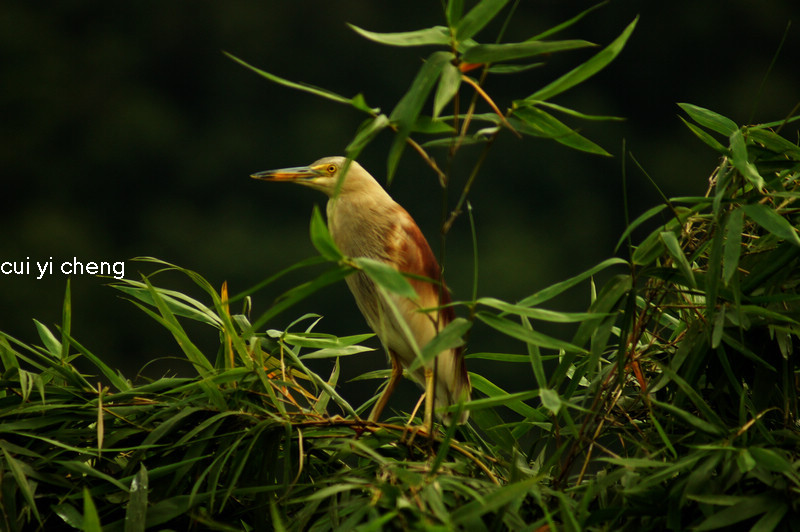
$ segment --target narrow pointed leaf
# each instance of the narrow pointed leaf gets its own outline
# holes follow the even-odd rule
[[[676,267],[682,272],[692,287],[696,286],[694,275],[687,259],[681,248],[676,236],[674,232],[668,231],[660,232],[660,236],[665,245],[668,252],[675,262]]]
[[[729,215],[725,229],[725,239],[723,259],[723,280],[727,286],[737,269],[741,253],[742,234],[744,217],[744,212],[742,208],[738,208],[733,211]]]
[[[444,351],[458,347],[464,344],[463,336],[468,332],[473,323],[463,318],[456,318],[437,334],[437,336],[422,348],[421,356],[415,359],[408,370],[412,371],[418,367],[432,360],[438,355]]]
[[[390,292],[405,297],[413,299],[417,298],[417,293],[405,277],[398,271],[387,264],[380,261],[364,257],[360,257],[351,259],[355,265],[365,273],[370,279]]]
[[[797,231],[788,220],[777,213],[774,209],[762,204],[756,203],[743,206],[745,214],[766,230],[779,238],[800,246],[800,237],[798,237]]]
[[[387,45],[396,46],[449,45],[451,40],[449,29],[443,26],[436,26],[419,30],[405,32],[383,33],[374,32],[366,30],[352,24],[347,25],[360,35],[372,41]]]
[[[730,137],[731,155],[731,161],[735,168],[759,191],[763,190],[764,184],[764,179],[759,173],[755,165],[749,161],[749,156],[745,140],[741,130],[737,129]]]
[[[739,129],[735,122],[723,116],[708,109],[691,104],[685,103],[678,103],[679,107],[683,110],[697,123],[711,130],[724,135],[729,136]]]
[[[149,483],[147,470],[142,463],[140,469],[131,482],[130,491],[130,497],[127,504],[124,526],[124,532],[144,532],[146,528]]]
[[[458,91],[461,81],[461,74],[458,68],[451,63],[444,64],[435,95],[434,99],[433,118],[436,119],[444,108],[454,97]]]
[[[547,100],[563,92],[584,81],[606,67],[621,52],[634,29],[638,21],[638,15],[614,41],[587,61],[544,87],[526,99],[533,100]]]
[[[373,113],[377,113],[379,109],[369,109],[364,102],[363,96],[359,95],[353,98],[348,98],[335,93],[331,91],[308,84],[290,81],[260,69],[251,65],[235,56],[226,52],[222,52],[228,57],[234,61],[260,75],[268,80],[286,87],[315,95],[339,103],[350,105],[359,110]]]
[[[563,41],[531,41],[514,43],[492,44],[478,44],[467,49],[462,56],[462,60],[469,63],[492,63],[534,57],[538,55],[553,53],[561,51],[597,46],[585,40],[565,40]]]
[[[485,312],[479,312],[476,316],[482,321],[493,328],[513,338],[545,348],[560,349],[571,352],[586,352],[581,348],[576,346],[565,341],[554,338],[532,330],[527,329],[521,325],[505,318]]]
[[[516,109],[508,120],[516,130],[521,133],[539,137],[550,138],[569,147],[590,153],[606,156],[611,156],[608,152],[593,142],[587,139],[548,113],[536,107],[528,106]]]
[[[483,0],[476,5],[462,18],[458,22],[455,28],[455,34],[458,41],[462,42],[470,38],[478,32],[493,19],[508,2],[508,0]]]
[[[343,256],[333,241],[329,231],[323,219],[319,208],[316,205],[313,210],[310,225],[310,237],[313,245],[322,256],[331,261],[339,261]]]
[[[564,281],[555,284],[536,292],[519,302],[518,305],[528,307],[547,301],[603,270],[616,265],[628,265],[627,261],[620,258],[612,258],[604,261],[584,272]]]

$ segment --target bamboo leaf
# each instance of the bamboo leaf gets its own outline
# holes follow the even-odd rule
[[[714,137],[701,128],[689,122],[682,117],[679,117],[684,124],[702,141],[717,152],[727,156],[730,152],[729,148],[725,146],[714,138]]]
[[[447,63],[443,65],[442,71],[434,98],[433,118],[437,119],[444,108],[454,97],[457,93],[461,83],[461,73],[457,67],[451,63]],[[419,129],[417,126],[415,130]]]
[[[593,142],[587,139],[543,110],[532,106],[526,106],[515,109],[509,121],[516,130],[521,133],[539,137],[549,138],[567,146],[578,150],[599,155],[610,156],[608,152]]]
[[[737,208],[729,214],[725,230],[725,240],[723,258],[723,281],[727,286],[737,270],[741,253],[742,235],[745,211],[741,208]]]
[[[355,266],[366,274],[370,279],[390,292],[405,297],[412,299],[417,299],[418,295],[407,279],[398,271],[386,263],[373,259],[365,257],[359,257],[350,259]]]
[[[347,25],[361,36],[378,43],[393,46],[407,47],[412,46],[437,45],[449,45],[451,40],[449,28],[442,26],[436,26],[419,30],[405,32],[383,33],[374,32],[366,30],[352,24]]]
[[[379,109],[371,109],[367,107],[364,101],[363,96],[359,95],[353,98],[347,98],[331,91],[308,84],[290,81],[265,71],[253,66],[231,54],[223,51],[226,56],[241,65],[249,69],[270,81],[286,87],[315,95],[335,102],[349,105],[359,110],[375,114],[379,113]]]
[[[453,53],[439,51],[430,55],[421,68],[407,91],[392,111],[388,119],[397,126],[397,132],[387,159],[387,181],[391,183],[407,139],[418,118],[423,106],[440,75],[444,66],[452,61]]]
[[[753,220],[760,226],[780,239],[785,240],[795,245],[800,246],[800,237],[798,237],[797,231],[788,220],[780,215],[774,210],[763,204],[755,203],[742,206],[744,213]]]
[[[590,59],[528,97],[526,100],[547,100],[573,87],[589,78],[607,66],[621,52],[634,29],[638,21],[638,15],[613,42]]]
[[[561,51],[597,46],[590,42],[582,40],[565,40],[563,41],[530,41],[513,43],[493,44],[480,44],[467,48],[462,55],[462,60],[469,63],[490,63],[534,57],[538,55],[554,53]]]
[[[729,137],[731,149],[731,161],[733,165],[754,187],[760,191],[764,189],[764,180],[753,163],[750,162],[746,143],[742,131],[737,128]]]
[[[674,260],[678,269],[682,272],[684,276],[689,282],[691,287],[695,287],[696,285],[693,272],[686,257],[681,249],[675,233],[668,231],[660,232],[660,236],[667,250],[670,255]]]
[[[412,364],[408,367],[408,371],[413,371],[420,366],[426,364],[444,351],[462,346],[464,343],[463,337],[470,329],[473,323],[463,318],[456,318],[445,327],[427,344],[422,349],[421,356],[416,358]]]
[[[470,38],[476,34],[491,21],[508,2],[508,0],[483,0],[475,5],[468,13],[461,18],[455,26],[455,36],[458,41],[462,42]]]
[[[315,204],[310,223],[310,238],[314,246],[320,254],[328,260],[336,262],[340,260],[343,256],[332,239],[326,224],[323,219],[319,208]]]
[[[678,106],[683,110],[697,123],[711,130],[724,135],[729,136],[739,129],[736,123],[725,117],[708,109],[691,104],[685,103],[678,103]]]
[[[605,260],[592,268],[573,277],[555,284],[536,292],[520,301],[517,305],[525,307],[530,307],[551,299],[605,269],[618,265],[628,265],[628,262],[620,258],[611,258]]]
[[[510,337],[545,348],[556,349],[562,349],[569,352],[574,352],[585,353],[586,351],[581,348],[569,343],[526,328],[519,324],[493,314],[485,312],[480,312],[475,315],[482,321],[493,328]]]
[[[124,524],[124,532],[144,532],[146,528],[149,483],[147,470],[142,463],[140,469],[131,482],[129,493],[130,497],[127,505]]]
[[[98,513],[88,488],[84,486],[83,493],[84,507],[82,528],[83,532],[102,532],[102,527]]]

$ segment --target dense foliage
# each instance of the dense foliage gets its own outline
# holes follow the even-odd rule
[[[310,236],[320,255],[278,273],[252,289],[230,297],[194,272],[147,257],[156,270],[141,280],[122,280],[112,285],[173,336],[196,377],[129,380],[71,335],[71,297],[68,284],[61,325],[56,332],[36,321],[42,346],[28,345],[0,332],[0,528],[11,531],[68,525],[85,530],[143,530],[147,528],[243,530],[463,529],[467,530],[716,529],[733,526],[762,530],[795,529],[800,502],[800,433],[798,417],[800,237],[796,229],[800,147],[779,135],[788,120],[742,127],[709,110],[682,103],[688,127],[721,158],[704,197],[668,198],[630,223],[619,244],[620,254],[574,277],[511,302],[478,296],[456,304],[464,316],[440,334],[439,342],[458,342],[478,319],[495,335],[519,340],[518,353],[468,353],[530,376],[528,391],[512,393],[474,372],[470,425],[423,433],[418,417],[400,416],[375,424],[360,419],[374,399],[355,406],[337,393],[340,357],[360,354],[367,335],[343,337],[316,332],[317,316],[302,316],[282,331],[269,327],[280,312],[361,268],[385,291],[407,291],[406,279],[389,268],[340,256],[318,212],[312,216]],[[437,45],[409,89],[389,116],[368,106],[364,97],[347,98],[258,71],[273,81],[349,105],[369,115],[346,150],[353,158],[383,129],[393,130],[396,139],[387,160],[390,179],[406,146],[422,156],[447,190],[450,162],[469,144],[484,146],[455,203],[442,214],[444,235],[467,206],[469,193],[495,137],[502,132],[544,137],[602,156],[607,152],[552,115],[557,112],[576,120],[594,118],[546,101],[601,70],[620,52],[636,23],[587,61],[502,111],[481,86],[488,75],[519,72],[556,52],[590,46],[585,40],[545,41],[587,13],[523,43],[479,43],[472,39],[508,2],[487,0],[462,13],[461,1],[447,3],[447,25],[401,34],[378,34],[354,28],[368,39],[395,46]],[[250,299],[289,272],[324,263],[328,270],[280,296],[266,312],[252,320]],[[215,328],[220,338],[217,353],[203,353],[184,327],[188,319]],[[581,286],[592,298],[583,313],[550,310],[560,293]],[[537,331],[538,321],[576,324],[571,339],[554,338]],[[168,288],[175,271],[193,281],[197,295]],[[331,374],[311,371],[307,359],[331,358]],[[432,95],[432,114],[421,113]],[[361,378],[385,378],[384,370]]]

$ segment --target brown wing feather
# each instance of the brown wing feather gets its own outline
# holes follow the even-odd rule
[[[441,277],[441,270],[430,246],[417,225],[406,211],[400,207],[395,228],[395,238],[385,239],[391,248],[385,250],[395,264],[399,265],[400,271],[428,278],[436,282],[428,282],[423,280],[411,278],[409,280],[420,298],[419,305],[423,308],[439,308],[438,312],[432,312],[430,316],[437,331],[442,329],[455,319],[455,312],[452,306],[446,306],[452,301],[449,292]],[[453,361],[452,390],[448,390],[451,397],[441,398],[443,403],[450,404],[458,401],[461,397],[468,396],[471,388],[462,350],[459,346],[452,351]],[[447,376],[443,375],[439,379],[448,381]]]

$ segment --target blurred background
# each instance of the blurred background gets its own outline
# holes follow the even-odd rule
[[[125,261],[125,277],[136,278],[154,268],[129,260],[140,255],[153,256],[198,271],[218,287],[226,279],[233,294],[314,253],[307,231],[311,207],[326,200],[312,190],[253,181],[247,175],[263,169],[304,164],[326,155],[340,154],[365,116],[351,108],[272,84],[224,57],[224,50],[279,76],[324,87],[349,97],[362,92],[370,105],[389,113],[432,48],[389,48],[362,39],[346,23],[379,32],[406,31],[445,23],[440,2],[365,2],[356,0],[287,2],[226,1],[116,2],[7,0],[0,5],[0,195],[0,261],[42,261]],[[479,294],[513,301],[580,272],[609,257],[623,228],[621,161],[622,141],[667,195],[703,195],[718,158],[681,123],[676,102],[688,102],[714,110],[742,124],[786,118],[800,99],[800,5],[796,0],[675,2],[614,0],[555,38],[582,38],[606,46],[638,15],[642,17],[626,49],[607,69],[554,101],[589,114],[623,116],[625,122],[568,122],[614,155],[609,159],[576,152],[550,141],[501,134],[471,194],[478,238]],[[95,276],[72,276],[73,335],[99,356],[131,377],[150,360],[160,359],[144,371],[150,376],[188,372],[170,335]],[[57,272],[38,280],[32,275],[0,275],[0,329],[24,341],[39,343],[32,317],[52,327],[59,322],[67,277]],[[411,150],[406,150],[389,192],[411,212],[437,251],[442,198],[435,177]],[[307,311],[325,316],[315,330],[344,336],[368,330],[343,282],[279,316],[267,327],[282,329]],[[592,49],[554,55],[546,66],[519,75],[491,77],[485,88],[504,109],[593,55]],[[574,16],[594,2],[522,1],[507,31],[505,41],[523,40]],[[447,240],[446,276],[456,299],[470,298],[474,272],[468,219],[461,216]],[[627,164],[631,219],[659,202],[659,195],[631,163]],[[254,320],[282,292],[320,272],[302,271],[253,295]],[[390,133],[385,131],[365,151],[359,161],[383,183]],[[477,326],[470,339],[470,351],[520,352],[521,346]],[[382,352],[343,360],[345,379],[384,365]],[[589,304],[586,283],[552,306],[580,312]],[[189,325],[199,344],[215,353],[216,331]],[[453,182],[457,190],[478,150],[464,150]],[[530,383],[527,367],[516,377],[492,377],[512,390]],[[764,78],[790,19],[795,21],[765,84]],[[162,286],[193,290],[178,275],[155,280]],[[498,23],[476,37],[493,42]],[[476,361],[469,369],[492,372]],[[543,325],[548,334],[569,334]],[[331,360],[317,366],[327,375]],[[784,130],[796,142],[796,127]]]

